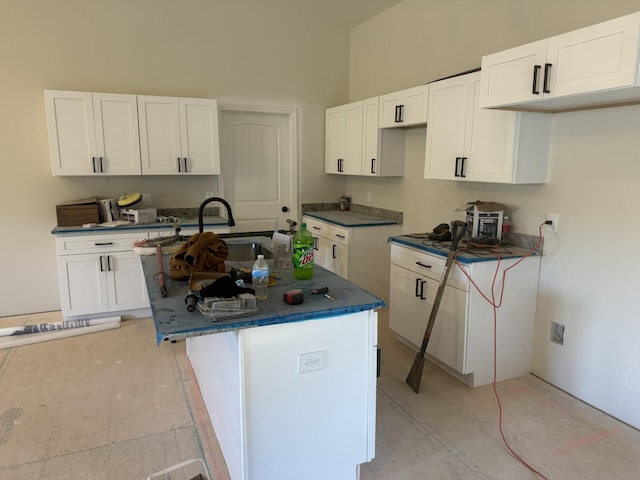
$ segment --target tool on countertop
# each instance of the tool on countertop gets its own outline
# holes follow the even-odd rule
[[[160,293],[161,297],[167,297],[167,289],[165,279],[165,275],[163,262],[162,245],[158,244],[156,247],[156,253],[158,264],[158,271],[156,275],[159,279],[160,289]]]
[[[283,294],[283,301],[290,305],[297,305],[303,303],[304,299],[304,292],[300,289],[294,289]]]
[[[426,351],[433,327],[444,292],[457,247],[460,241],[465,235],[467,227],[467,223],[462,221],[455,221],[453,224],[453,237],[445,265],[443,274],[431,311],[426,329],[424,335],[420,351],[418,352],[411,369],[405,382],[418,394],[420,386],[425,359],[424,355]]]
[[[159,278],[160,292],[162,297],[167,297],[167,288],[165,278],[167,275],[164,270],[163,253],[163,248],[165,245],[169,245],[178,241],[181,239],[180,231],[180,227],[175,227],[175,235],[168,237],[161,237],[145,241],[143,245],[138,245],[133,249],[139,254],[144,254],[143,251],[145,247],[155,247],[155,252],[157,257],[158,267],[158,272],[153,276]]]
[[[315,289],[311,290],[312,295],[322,294],[328,299],[332,301],[336,300],[328,294],[329,289],[327,288],[329,287],[322,287]]]

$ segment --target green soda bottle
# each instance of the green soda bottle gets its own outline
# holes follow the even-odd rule
[[[301,280],[311,279],[313,276],[313,268],[314,240],[312,235],[306,228],[306,224],[302,223],[299,231],[295,234],[293,242],[293,256],[294,274],[296,279]]]

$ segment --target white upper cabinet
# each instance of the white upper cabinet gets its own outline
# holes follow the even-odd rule
[[[142,169],[143,174],[166,175],[211,175],[220,173],[218,121],[217,101],[212,99],[199,99],[153,96],[138,96]]]
[[[379,128],[405,127],[415,125],[421,125],[427,123],[428,89],[428,84],[419,86],[388,94],[379,97]]]
[[[367,176],[402,176],[404,172],[404,133],[401,129],[385,130],[379,128],[379,97],[373,97],[368,99],[326,109],[325,173]]]
[[[361,176],[404,176],[405,139],[404,132],[400,129],[379,129],[379,97],[373,97],[363,101],[363,150]]]
[[[135,95],[45,90],[44,95],[53,175],[140,175],[140,148],[138,132],[138,119],[136,99]]]
[[[363,138],[363,102],[359,101],[348,104],[330,108],[326,110],[325,154],[325,173],[353,175],[360,175],[362,166]]]
[[[482,62],[482,83],[480,106],[484,108],[524,108],[556,111],[566,109],[640,101],[640,82],[638,76],[638,61],[640,53],[640,12],[632,14],[483,57]]]
[[[426,139],[424,176],[428,179],[435,179],[503,183],[545,183],[547,178],[548,155],[550,142],[552,116],[545,113],[517,112],[483,109],[478,104],[481,86],[480,71],[435,82],[430,84],[428,125]]]

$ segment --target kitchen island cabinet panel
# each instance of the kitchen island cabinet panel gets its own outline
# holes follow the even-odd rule
[[[232,479],[285,479],[297,480],[303,471],[306,479],[355,479],[358,464],[369,461],[374,457],[375,431],[375,397],[377,320],[376,312],[363,312],[351,315],[269,326],[188,338],[187,354],[192,364]],[[323,368],[304,372],[300,370],[300,356],[313,351],[324,358]],[[225,365],[225,369],[217,368],[211,372],[211,365]]]

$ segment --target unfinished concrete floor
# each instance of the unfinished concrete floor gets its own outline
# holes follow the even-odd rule
[[[151,319],[125,320],[118,329],[0,350],[0,479],[145,479],[151,473],[190,458],[205,458],[212,479],[224,480],[229,478],[185,353],[184,342],[157,346]],[[380,344],[382,348],[382,374],[378,381],[377,443],[375,460],[361,468],[361,480],[408,479],[530,479],[540,478],[516,461],[502,444],[498,427],[498,410],[492,386],[470,389],[427,361],[419,396],[403,382],[416,354],[395,340],[388,328],[383,310],[380,321]],[[504,411],[504,432],[514,450],[549,479],[636,479],[640,473],[640,432],[587,405],[531,375],[497,384]],[[0,327],[60,320],[59,312],[0,318]]]

